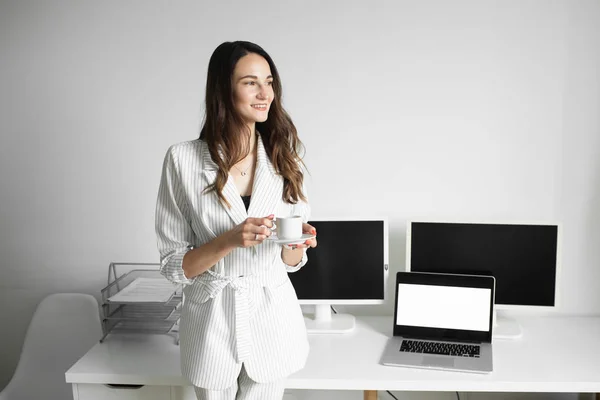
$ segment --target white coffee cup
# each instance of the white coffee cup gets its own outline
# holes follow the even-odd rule
[[[285,240],[292,239],[297,239],[302,237],[302,216],[295,216],[281,217],[277,217],[275,220],[277,238]]]

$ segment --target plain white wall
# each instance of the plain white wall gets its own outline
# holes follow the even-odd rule
[[[77,291],[100,295],[110,261],[158,262],[154,232],[154,207],[163,154],[171,143],[197,138],[201,122],[207,62],[215,46],[226,40],[251,40],[263,46],[277,62],[284,84],[284,103],[293,118],[306,145],[310,195],[315,216],[332,217],[385,215],[390,219],[390,276],[404,267],[405,220],[422,217],[558,221],[563,222],[561,313],[600,314],[599,268],[600,235],[600,3],[594,0],[464,1],[268,1],[248,2],[78,1],[0,1],[0,387],[4,386],[14,371],[26,329],[37,301],[51,292]],[[391,304],[358,308],[358,312],[390,314]]]

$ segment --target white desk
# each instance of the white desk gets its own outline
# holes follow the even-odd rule
[[[298,389],[365,390],[365,399],[376,398],[376,390],[419,391],[504,392],[600,392],[600,318],[566,317],[520,318],[524,337],[515,341],[494,341],[494,372],[487,375],[381,366],[379,360],[391,330],[391,317],[358,317],[355,331],[345,335],[310,335],[311,352],[305,368],[287,379],[287,388]],[[110,335],[103,344],[98,343],[66,373],[66,381],[73,384],[74,400],[93,400],[102,398],[133,399],[143,398],[148,399],[194,399],[192,389],[180,374],[179,349],[169,335]],[[105,384],[130,385],[146,385],[136,389],[110,388]]]

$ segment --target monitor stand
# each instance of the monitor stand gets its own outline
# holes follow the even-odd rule
[[[514,340],[522,338],[522,329],[520,324],[516,320],[494,310],[494,318],[493,339],[508,340]]]
[[[355,316],[348,314],[332,314],[330,304],[319,304],[315,306],[315,312],[313,317],[305,316],[304,319],[308,334],[338,334],[351,332],[354,328],[355,324]]]

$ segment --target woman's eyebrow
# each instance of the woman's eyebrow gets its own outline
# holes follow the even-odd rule
[[[237,80],[239,81],[243,79],[247,79],[248,78],[253,79],[257,79],[259,78],[255,75],[246,75],[241,77]],[[265,79],[273,79],[273,77],[274,76],[270,75]]]

